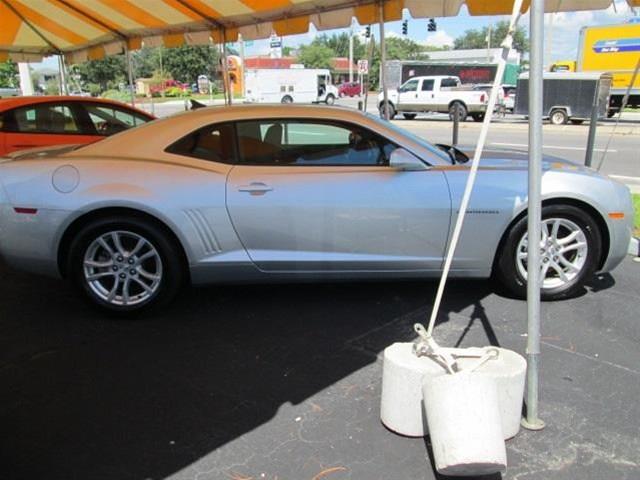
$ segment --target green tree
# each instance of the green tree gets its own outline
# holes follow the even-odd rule
[[[466,30],[463,35],[455,39],[454,44],[454,49],[466,49],[487,48],[487,43],[488,27],[484,27],[479,29]],[[508,21],[500,21],[491,28],[491,47],[499,47],[501,43],[506,36],[509,25]],[[523,26],[518,26],[515,31],[513,45],[514,49],[521,53],[525,53],[529,51],[529,41],[526,30]]]
[[[112,56],[107,56],[102,59],[89,61],[73,66],[72,70],[74,74],[78,73],[83,84],[91,83],[100,85],[103,91],[110,88],[114,88],[127,77],[127,69],[125,63],[124,55],[114,55]]]
[[[429,56],[424,53],[427,49],[423,46],[412,40],[406,38],[394,37],[386,38],[386,56],[387,60],[406,60],[427,59]],[[380,66],[381,59],[380,52],[380,46],[378,42],[374,47],[371,64],[369,70],[369,88],[375,89],[379,88]]]
[[[323,45],[332,49],[336,57],[343,57],[348,58],[349,54],[349,35],[346,31],[339,34],[335,34],[331,36],[324,34],[317,36],[312,43],[314,44]],[[365,54],[365,45],[360,41],[359,37],[355,36],[353,38],[353,56],[355,60],[364,58]]]
[[[331,60],[336,57],[335,51],[325,45],[313,42],[308,45],[304,45],[300,47],[297,59],[298,62],[303,64],[307,68],[331,68]]]
[[[17,64],[10,60],[8,61],[0,63],[0,87],[7,87],[11,88],[17,86],[17,77],[18,73]]]
[[[164,71],[169,73],[173,79],[183,82],[190,83],[196,82],[198,76],[203,74],[211,78],[217,74],[219,54],[217,48],[204,45],[184,45],[179,47],[167,49],[162,48],[163,66]]]

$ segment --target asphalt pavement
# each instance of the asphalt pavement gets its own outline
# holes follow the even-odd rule
[[[342,283],[319,285],[221,286],[185,290],[173,305],[153,316],[123,321],[105,316],[84,303],[66,283],[17,273],[0,266],[0,446],[0,477],[8,479],[60,479],[321,480],[361,479],[366,480],[445,479],[434,472],[429,440],[399,437],[385,429],[378,420],[383,348],[394,342],[413,340],[412,323],[427,320],[435,293],[436,282]],[[541,417],[548,425],[542,432],[523,431],[507,443],[508,472],[484,478],[530,480],[637,480],[640,476],[640,322],[639,263],[628,259],[612,274],[594,278],[579,298],[542,304]],[[453,281],[448,285],[435,336],[445,346],[499,345],[525,354],[526,303],[503,296],[488,281]]]

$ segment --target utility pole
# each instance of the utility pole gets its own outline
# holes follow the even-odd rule
[[[487,46],[487,61],[489,64],[490,60],[491,40],[492,28],[492,23],[489,23],[487,37],[486,36]]]
[[[546,64],[550,66],[552,64],[551,55],[551,49],[553,41],[552,42],[553,34],[553,28],[555,16],[555,12],[551,12],[553,13],[548,14],[549,21],[545,39],[545,47],[544,60]],[[545,70],[549,70],[546,67]]]
[[[381,55],[380,70],[380,76],[383,95],[383,105],[384,119],[389,121],[389,116],[388,93],[386,83],[386,47],[385,36],[384,1],[379,1],[379,16],[380,44]]]
[[[352,18],[349,30],[349,82],[352,83],[353,81],[353,18]]]

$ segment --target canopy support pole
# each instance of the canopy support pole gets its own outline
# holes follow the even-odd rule
[[[527,344],[526,351],[528,360],[527,377],[527,415],[522,421],[522,427],[532,430],[541,430],[545,424],[538,416],[539,373],[540,339],[540,301],[541,273],[540,269],[541,215],[542,139],[543,89],[543,76],[544,62],[543,55],[544,33],[544,0],[532,0],[530,7],[530,70],[528,99],[529,105],[529,145],[528,202],[527,220],[528,225],[527,274]]]
[[[384,0],[379,1],[379,14],[380,48],[381,52],[380,71],[380,80],[383,93],[383,110],[385,119],[389,121],[388,96],[386,81],[386,48],[384,22]]]
[[[130,102],[131,106],[135,106],[135,88],[133,80],[133,69],[130,49],[125,42],[125,57],[127,65],[128,76],[128,80],[130,96]]]

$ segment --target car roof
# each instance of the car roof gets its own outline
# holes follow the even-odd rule
[[[140,109],[131,106],[122,102],[108,99],[91,97],[69,96],[22,96],[18,97],[0,98],[0,112],[6,111],[15,108],[24,106],[55,102],[63,102],[67,103],[76,102],[100,104],[116,106],[137,112],[149,118],[155,118],[154,116]]]

